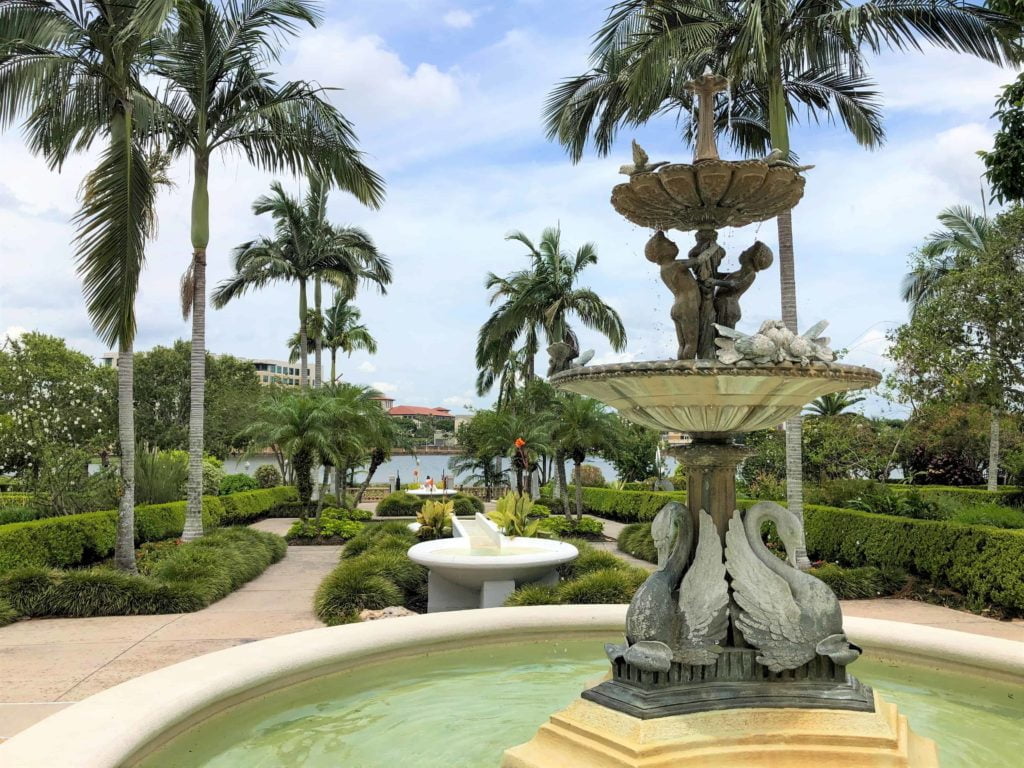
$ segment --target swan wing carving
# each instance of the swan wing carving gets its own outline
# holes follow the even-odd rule
[[[721,544],[711,516],[702,509],[699,514],[699,530],[698,541],[693,561],[682,580],[679,593],[680,628],[675,656],[682,663],[705,665],[714,664],[722,650],[718,644],[726,637],[728,626],[729,592]]]
[[[786,580],[766,566],[755,554],[748,540],[740,512],[736,511],[730,522],[726,537],[726,559],[728,571],[731,575],[734,598],[740,610],[733,620],[746,640],[760,651],[757,661],[775,672],[795,668],[813,659],[815,655],[815,643],[806,638],[801,625],[801,610]]]

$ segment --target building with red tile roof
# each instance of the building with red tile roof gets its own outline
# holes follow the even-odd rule
[[[432,408],[426,407],[400,405],[390,408],[388,413],[393,416],[418,417],[430,417],[454,419],[454,415],[448,409],[441,407]]]

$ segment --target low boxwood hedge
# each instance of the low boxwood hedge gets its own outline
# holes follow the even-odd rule
[[[582,491],[583,511],[587,514],[624,523],[649,522],[668,501],[677,501],[685,504],[687,500],[687,491],[639,491],[584,487]],[[557,512],[562,511],[562,504],[549,496],[542,496],[540,502]],[[571,485],[568,490],[571,511],[575,511],[575,489]],[[756,502],[748,499],[740,499],[736,502],[742,509]]]
[[[874,514],[852,510],[807,505],[804,511],[807,548],[811,556],[849,567],[873,566],[885,570],[901,570],[924,579],[937,586],[951,588],[978,604],[995,606],[1012,615],[1024,615],[1024,531],[999,529],[947,521],[920,520]]]
[[[10,524],[0,527],[0,574],[21,566],[38,566],[46,568],[64,568],[81,566],[104,559],[112,554],[115,546],[117,511],[110,510]],[[203,528],[210,532],[219,526],[246,523],[256,520],[278,506],[296,499],[296,490],[291,487],[280,487],[217,497],[203,497]],[[177,501],[164,504],[138,506],[135,511],[135,532],[136,544],[180,537],[185,517],[185,501]]]
[[[283,557],[287,546],[281,537],[247,528],[228,528],[212,532],[197,540],[169,548],[147,561],[147,573],[129,574],[107,567],[62,571],[33,566],[17,568],[0,577],[0,603],[6,602],[15,613],[25,616],[51,616],[81,617],[189,612],[198,610],[220,599],[260,574],[270,565]]]
[[[376,515],[380,517],[416,517],[426,499],[401,491],[386,495],[376,506]],[[461,517],[472,517],[475,513],[484,511],[484,502],[476,496],[461,493],[457,493],[450,498],[454,505],[454,515]]]
[[[29,494],[17,492],[0,492],[0,509],[11,507],[23,507],[28,505],[30,498]]]
[[[811,558],[837,564],[847,569],[878,568],[881,583],[895,580],[901,572],[918,577],[937,587],[955,590],[977,606],[993,606],[1009,615],[1024,615],[1024,530],[1008,530],[944,521],[920,520],[805,504],[804,512],[807,549]],[[636,557],[655,563],[657,558],[650,532],[650,523],[627,526],[619,536],[619,549]]]

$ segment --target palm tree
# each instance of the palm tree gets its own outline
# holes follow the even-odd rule
[[[332,305],[324,312],[311,335],[315,341],[321,342],[323,347],[329,350],[331,358],[330,378],[328,384],[336,383],[338,376],[336,372],[336,357],[339,350],[346,353],[350,357],[353,352],[361,349],[375,355],[378,350],[377,342],[366,325],[361,323],[361,311],[340,293],[335,292]],[[290,350],[289,361],[294,362],[300,358],[300,335],[297,331],[287,342]],[[307,326],[311,328],[313,323],[307,322]]]
[[[141,137],[151,132],[154,100],[140,82],[152,54],[154,40],[167,14],[169,4],[136,0],[84,0],[53,2],[25,1],[0,5],[0,128],[26,115],[25,130],[31,151],[44,155],[51,167],[59,169],[72,152],[85,150],[101,135],[109,142],[83,184],[82,205],[76,217],[76,266],[82,279],[88,312],[100,340],[118,349],[118,435],[121,453],[121,488],[115,548],[115,565],[124,570],[135,572],[134,530],[135,448],[133,397],[133,345],[136,332],[135,298],[145,258],[145,244],[155,225],[154,204],[157,181]]]
[[[253,211],[258,215],[269,213],[275,221],[274,235],[243,243],[234,252],[234,275],[221,283],[213,294],[213,306],[220,308],[251,289],[258,289],[274,282],[297,282],[299,287],[299,309],[300,387],[307,388],[308,350],[307,320],[308,316],[307,286],[309,281],[319,276],[340,287],[344,295],[352,296],[361,280],[374,285],[384,294],[392,276],[389,259],[378,251],[367,233],[356,227],[339,227],[324,221],[321,211],[326,192],[322,185],[312,184],[303,204],[285,192],[281,184],[275,181],[271,185],[271,194],[262,196],[253,203]]]
[[[955,276],[961,266],[976,263],[997,248],[998,232],[994,222],[985,216],[978,214],[967,206],[953,206],[940,212],[938,219],[944,228],[929,235],[920,251],[918,265],[902,279],[901,298],[908,303],[911,316],[933,299],[942,283]],[[1000,448],[1000,424],[1001,408],[993,403],[990,408],[990,430],[987,486],[990,491],[997,491]]]
[[[383,196],[383,181],[361,161],[351,124],[322,97],[322,89],[304,82],[275,84],[265,66],[278,60],[284,38],[298,33],[300,23],[315,26],[321,17],[310,0],[273,0],[220,4],[202,0],[186,0],[177,4],[177,25],[164,38],[154,66],[166,85],[165,105],[161,112],[161,123],[170,136],[169,149],[174,154],[190,153],[194,168],[191,216],[192,259],[182,281],[182,308],[185,319],[192,318],[189,447],[189,472],[184,540],[202,536],[201,496],[205,392],[206,257],[210,236],[210,208],[208,187],[211,157],[220,150],[239,152],[252,164],[268,171],[302,171],[324,175],[368,206],[378,208]]]
[[[253,421],[241,434],[251,440],[254,448],[270,447],[291,462],[304,518],[312,495],[313,483],[311,475],[316,458],[331,454],[336,413],[332,412],[331,403],[317,392],[303,391],[270,390],[259,405]]]
[[[487,440],[488,450],[495,456],[503,456],[509,458],[516,477],[516,491],[522,494],[525,486],[524,480],[526,473],[535,468],[538,457],[549,452],[549,435],[547,429],[537,414],[522,414],[507,411],[495,414],[490,425],[492,430]]]
[[[848,408],[867,399],[863,396],[855,396],[847,392],[825,394],[818,398],[807,407],[805,413],[819,417],[832,417],[844,414]]]
[[[522,232],[514,232],[505,237],[527,246],[531,267],[502,278],[489,272],[485,285],[491,292],[490,303],[502,302],[479,330],[476,359],[479,372],[477,386],[480,394],[485,394],[499,377],[505,376],[511,352],[523,338],[523,363],[521,372],[527,381],[535,375],[535,360],[542,331],[549,344],[574,339],[568,317],[575,315],[583,325],[606,336],[615,351],[623,351],[626,343],[626,334],[620,316],[591,289],[578,287],[577,283],[585,268],[597,263],[596,247],[588,242],[571,255],[562,248],[560,227],[545,228],[537,246]]]
[[[583,511],[582,496],[582,465],[588,453],[606,449],[613,445],[617,434],[617,423],[614,416],[597,400],[576,395],[568,395],[558,399],[556,407],[556,417],[551,432],[552,442],[556,445],[560,462],[562,457],[567,456],[574,462],[574,475],[576,518],[581,520]],[[565,488],[563,475],[559,480]],[[560,471],[564,476],[564,461]]]
[[[746,153],[763,153],[772,148],[791,156],[789,125],[803,111],[813,122],[839,120],[862,146],[875,147],[884,139],[878,96],[868,75],[865,51],[922,49],[922,42],[1003,64],[1020,60],[1020,24],[1003,14],[960,0],[876,0],[855,4],[837,0],[751,0],[741,3],[726,3],[715,0],[621,0],[610,8],[606,21],[597,34],[591,57],[596,67],[581,76],[566,79],[551,92],[546,108],[547,135],[564,145],[574,161],[580,160],[591,132],[599,154],[609,153],[619,127],[639,125],[662,113],[677,113],[687,140],[696,132],[688,116],[694,96],[682,85],[710,67],[731,78],[732,104],[716,120],[719,131],[730,128],[730,141]],[[783,321],[795,332],[797,328],[794,252],[791,214],[787,212],[777,217]],[[787,494],[791,511],[802,521],[802,425],[799,415],[786,423]],[[796,556],[802,568],[810,567],[802,543]]]

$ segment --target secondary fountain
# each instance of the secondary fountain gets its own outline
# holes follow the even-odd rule
[[[653,163],[634,141],[633,163],[621,169],[630,179],[612,190],[612,206],[631,222],[657,230],[644,249],[674,297],[671,314],[678,341],[677,360],[568,368],[550,377],[555,386],[605,402],[626,418],[656,429],[689,433],[693,442],[674,451],[688,473],[688,506],[669,502],[652,521],[652,532],[659,555],[658,568],[638,590],[627,612],[624,642],[606,646],[612,674],[542,726],[533,740],[505,752],[504,768],[574,765],[627,766],[791,766],[795,765],[936,766],[935,744],[910,732],[904,717],[845,670],[861,652],[845,635],[838,599],[824,583],[795,567],[795,550],[801,538],[800,521],[781,505],[762,501],[743,513],[736,509],[735,473],[746,452],[737,436],[781,424],[820,395],[874,386],[881,377],[871,369],[834,363],[822,322],[800,336],[780,322],[768,322],[750,336],[734,330],[741,316],[739,298],[772,262],[771,250],[758,241],[741,253],[739,270],[723,273],[716,229],[766,220],[794,207],[803,196],[805,168],[791,164],[777,150],[760,160],[726,161],[718,157],[713,130],[713,99],[728,81],[709,72],[688,84],[699,101],[697,145],[693,164]],[[786,546],[787,561],[777,558],[762,542],[762,524],[771,521]],[[663,230],[696,231],[696,243],[684,259]]]
[[[453,518],[453,537],[421,542],[407,550],[411,560],[428,568],[428,612],[497,607],[501,606],[518,585],[535,582],[558,584],[558,566],[573,560],[579,555],[577,548],[566,542],[528,537],[507,537],[487,516],[477,513],[473,520]]]

